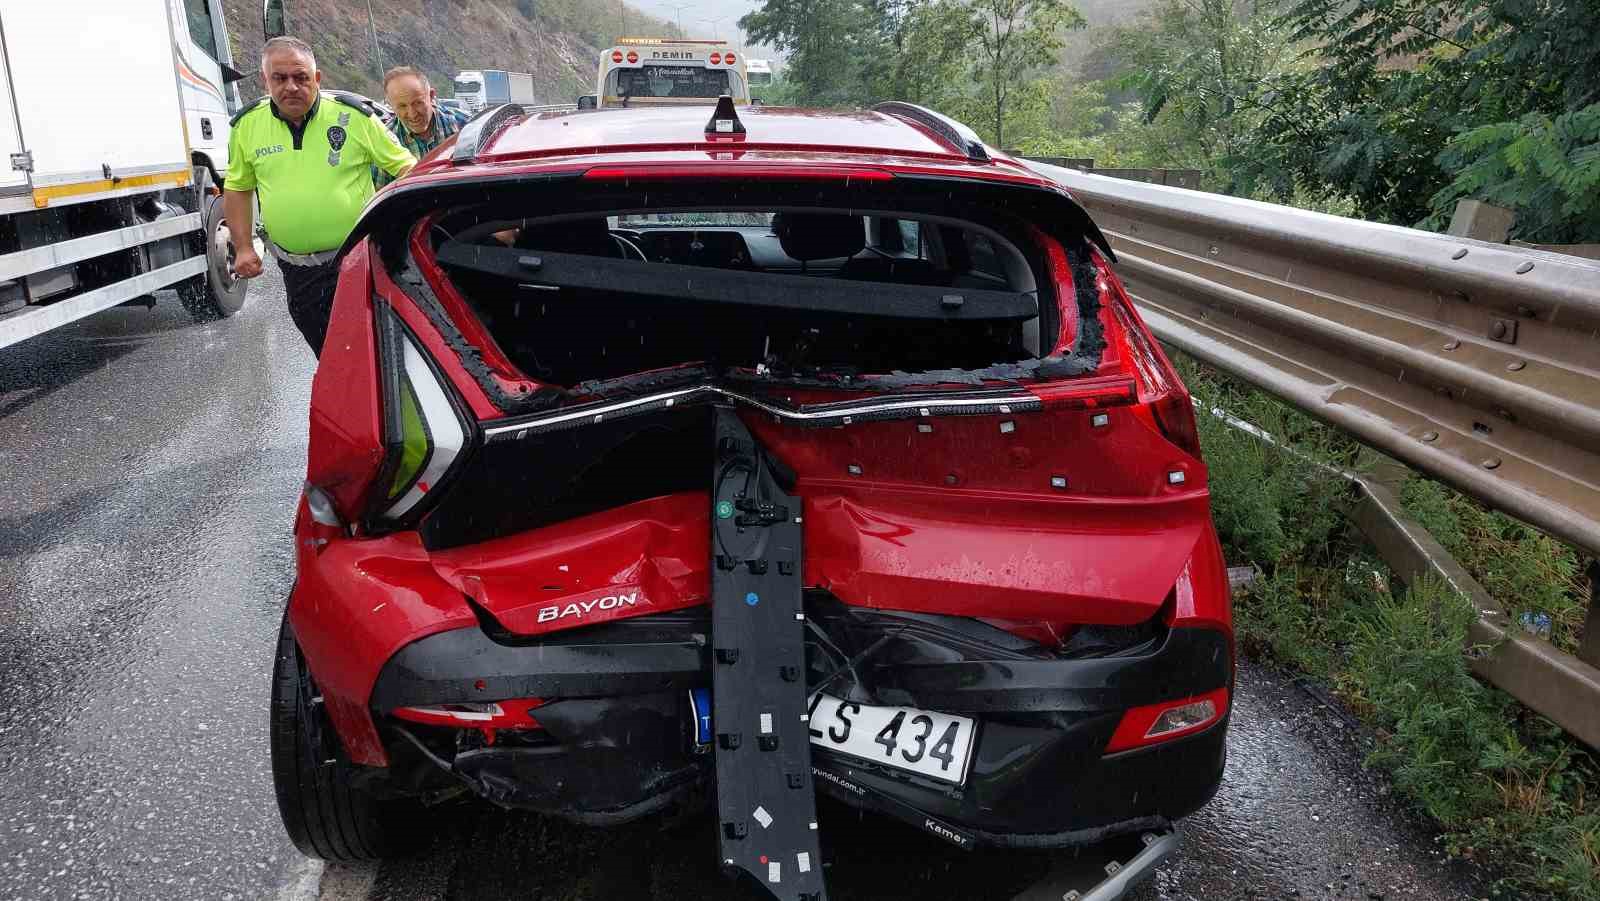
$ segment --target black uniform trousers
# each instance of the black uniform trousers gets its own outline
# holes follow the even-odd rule
[[[284,281],[289,312],[293,321],[319,359],[326,335],[339,274],[339,260],[335,259],[319,265],[300,266],[279,259],[279,266]]]

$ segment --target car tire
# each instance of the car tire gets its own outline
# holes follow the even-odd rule
[[[195,178],[198,208],[204,214],[200,239],[204,244],[207,271],[177,284],[177,293],[184,307],[196,322],[208,322],[232,316],[243,308],[247,299],[250,282],[233,276],[231,239],[226,228],[222,196],[210,196],[212,180],[208,169],[197,166]]]
[[[380,800],[352,784],[354,766],[348,762],[322,706],[319,693],[299,649],[286,615],[280,630],[273,676],[270,721],[272,774],[282,821],[293,844],[304,854],[330,861],[365,861],[401,856],[414,848],[420,833],[420,803],[407,800]]]

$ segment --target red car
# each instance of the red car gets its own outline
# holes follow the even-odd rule
[[[715,795],[725,862],[806,897],[807,851],[784,864],[761,847],[771,834],[801,849],[816,841],[811,789],[898,818],[958,846],[1058,847],[1156,835],[1209,800],[1221,779],[1234,670],[1229,595],[1189,395],[1121,287],[1106,240],[1067,192],[947,118],[904,103],[845,113],[721,106],[707,120],[705,106],[528,114],[513,106],[488,111],[370,206],[350,241],[311,402],[308,476],[295,527],[298,575],[280,638],[272,704],[273,766],[284,825],[305,854],[344,860],[396,853],[421,806],[463,794],[594,824],[612,824]]]

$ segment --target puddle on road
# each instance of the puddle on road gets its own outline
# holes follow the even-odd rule
[[[1360,753],[1348,735],[1344,720],[1268,669],[1248,665],[1241,668],[1224,784],[1212,803],[1185,822],[1186,848],[1178,863],[1160,872],[1145,895],[1165,901],[1277,898],[1435,899],[1449,901],[1488,896],[1461,864],[1449,862],[1421,830],[1406,820],[1383,790],[1381,780],[1360,770]]]

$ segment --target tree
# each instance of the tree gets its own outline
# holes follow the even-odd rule
[[[1261,119],[1272,110],[1266,97],[1295,60],[1285,29],[1271,16],[1229,0],[1163,0],[1132,26],[1117,29],[1113,43],[1115,54],[1128,68],[1117,84],[1137,92],[1153,135],[1163,138],[1168,150],[1161,164],[1210,170],[1212,181],[1226,188],[1236,187],[1235,169]]]
[[[1316,66],[1284,83],[1256,134],[1258,171],[1354,193],[1366,215],[1410,225],[1429,215],[1436,225],[1459,196],[1490,197],[1519,209],[1518,236],[1553,235],[1597,237],[1580,195],[1591,182],[1594,142],[1581,136],[1585,110],[1600,102],[1600,55],[1593,52],[1593,36],[1600,31],[1600,3],[1549,0],[1295,0],[1282,20],[1293,36],[1312,45]]]
[[[879,44],[879,26],[882,13],[879,4],[854,0],[765,0],[761,8],[741,17],[738,24],[752,43],[766,44],[788,54],[785,77],[793,84],[796,98],[804,104],[824,106],[860,105],[867,99],[864,67]]]
[[[1517,210],[1516,236],[1538,243],[1586,243],[1600,239],[1600,104],[1594,104],[1553,118],[1543,113],[1530,113],[1519,120],[1481,126],[1452,138],[1438,158],[1446,170],[1455,173],[1452,181],[1432,197],[1433,216],[1424,224],[1437,229],[1446,226],[1459,198],[1472,197]]]
[[[1028,77],[1053,64],[1062,45],[1061,32],[1066,28],[1082,28],[1085,20],[1064,0],[969,0],[968,9],[980,53],[978,82],[984,89],[985,118],[994,124],[994,143],[1004,148],[1007,106],[1016,88],[1029,85],[1035,80]]]
[[[882,12],[881,41],[884,51],[878,57],[883,61],[871,70],[870,92],[875,100],[904,100],[953,113],[970,86],[970,50],[977,34],[967,8],[958,0],[932,0],[928,2],[903,2],[883,4]]]

